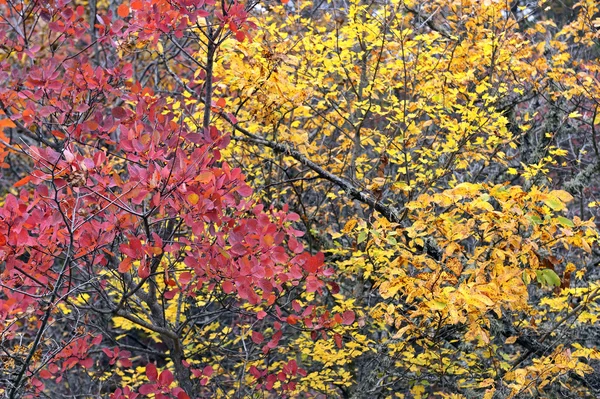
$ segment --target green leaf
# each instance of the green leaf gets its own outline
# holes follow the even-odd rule
[[[555,211],[559,211],[563,209],[564,209],[564,205],[561,201],[556,198],[552,198],[552,197],[544,201],[545,204],[553,210]]]
[[[367,236],[367,232],[365,231],[361,231],[358,236],[357,239],[357,244],[360,244],[366,240]]]
[[[554,286],[558,287],[561,283],[559,276],[551,269],[545,269],[541,270],[536,271],[537,280],[541,285]]]
[[[560,286],[561,282],[560,278],[553,270],[549,269],[544,269],[543,271],[546,276],[546,278],[552,286]]]
[[[441,301],[435,300],[433,300],[433,301],[429,303],[430,308],[434,310],[443,310],[447,305],[446,303]]]
[[[557,217],[557,220],[562,226],[567,227],[575,227],[574,223],[569,219],[561,216],[562,217]]]
[[[530,217],[530,218],[533,223],[537,225],[542,224],[542,220],[538,215],[534,215]]]

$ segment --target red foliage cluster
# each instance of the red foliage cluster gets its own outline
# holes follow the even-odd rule
[[[107,10],[91,17],[95,26],[90,26],[86,8],[61,0],[46,2],[0,2],[0,13],[5,21],[19,20],[19,24],[0,23],[3,56],[0,60],[0,107],[9,122],[2,124],[25,138],[22,148],[34,163],[31,172],[17,183],[21,193],[7,195],[0,209],[0,329],[5,343],[14,343],[27,336],[29,342],[14,356],[20,360],[1,382],[11,398],[43,391],[47,380],[59,384],[64,373],[78,366],[91,370],[99,359],[94,350],[108,356],[110,366],[130,367],[132,353],[104,341],[100,331],[85,327],[90,314],[126,317],[161,335],[177,361],[175,374],[166,369],[159,374],[153,362],[145,364],[148,383],[141,386],[138,393],[182,399],[190,397],[181,387],[170,388],[173,382],[194,375],[203,386],[214,370],[208,366],[201,371],[188,367],[179,342],[182,331],[158,322],[166,304],[179,295],[192,298],[200,292],[217,291],[235,302],[257,305],[256,320],[271,319],[275,330],[269,340],[256,330],[251,339],[266,353],[279,345],[286,324],[302,324],[315,332],[341,323],[350,324],[355,316],[319,314],[312,305],[305,307],[294,301],[293,312],[283,311],[278,300],[297,286],[310,293],[324,290],[323,254],[310,255],[298,240],[302,233],[293,227],[299,216],[284,210],[266,209],[252,199],[252,192],[240,170],[222,161],[221,151],[229,145],[229,135],[209,125],[193,130],[183,123],[164,96],[132,78],[137,65],[116,53],[132,40],[156,44],[163,39],[179,40],[195,21],[215,15],[216,29],[229,30],[242,42],[252,27],[243,4],[217,7],[213,1],[136,0],[118,7],[116,16]],[[271,390],[275,378],[285,383],[283,389],[294,389],[293,377],[306,373],[291,360],[277,375],[253,369],[258,385]],[[71,332],[54,331],[52,326],[61,324],[61,305],[86,314]],[[152,321],[145,321],[129,311],[133,299],[147,304]],[[128,387],[116,389],[110,398],[134,398],[139,395]],[[199,86],[196,95],[207,89]]]

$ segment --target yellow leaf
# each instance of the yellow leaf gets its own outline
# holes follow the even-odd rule
[[[477,385],[481,388],[483,388],[488,387],[493,385],[496,382],[491,378],[486,378]]]
[[[357,223],[357,221],[356,219],[352,219],[347,222],[346,223],[342,230],[342,232],[346,233],[346,234],[351,232],[353,230]]]
[[[436,310],[443,310],[447,305],[446,303],[438,300],[435,300],[430,302],[429,301],[428,305],[431,309]]]
[[[493,306],[494,302],[488,297],[484,295],[480,294],[474,294],[470,296],[468,296],[464,299],[466,299],[467,303],[471,303],[475,306],[479,308],[483,307],[479,306],[478,302],[480,302],[487,306]]]
[[[510,344],[514,344],[516,341],[518,337],[516,336],[510,336],[512,337],[508,337],[505,341],[505,344],[510,345]]]
[[[199,200],[199,196],[198,195],[194,193],[190,193],[189,195],[188,193],[187,199],[190,204],[195,205],[197,204]]]
[[[562,202],[567,203],[573,200],[573,196],[569,193],[567,191],[561,190],[554,190],[550,192],[550,196],[551,195],[561,200]]]
[[[483,399],[492,399],[494,394],[497,388],[493,387],[489,389],[485,392]]]

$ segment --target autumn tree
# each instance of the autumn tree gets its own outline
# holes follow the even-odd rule
[[[75,396],[123,398],[286,397],[370,398],[375,397],[597,397],[600,386],[598,331],[597,231],[594,221],[600,160],[597,149],[599,9],[594,0],[578,1],[568,13],[555,2],[516,2],[467,0],[245,3],[190,0],[70,3],[0,0],[0,108],[0,156],[7,183],[0,212],[0,319],[2,343],[0,388],[7,398]]]
[[[257,202],[240,169],[232,167],[222,154],[229,146],[230,134],[214,126],[214,115],[222,110],[224,100],[215,96],[214,66],[218,49],[231,41],[245,41],[252,26],[244,5],[208,2],[135,1],[121,4],[94,3],[92,8],[74,2],[0,2],[2,45],[0,103],[2,110],[2,157],[8,174],[26,171],[4,197],[0,211],[0,250],[1,270],[0,319],[2,343],[0,389],[6,398],[75,396],[125,398],[152,395],[156,398],[247,397],[262,391],[278,396],[294,389],[297,380],[307,374],[294,358],[282,356],[281,347],[300,330],[327,337],[333,327],[354,322],[354,312],[325,312],[307,300],[297,301],[301,294],[323,293],[327,274],[323,254],[307,252],[299,239],[304,233],[296,228],[297,214]],[[201,100],[190,115],[188,98]]]
[[[233,100],[226,109],[236,118],[221,114],[223,126],[233,125],[240,146],[230,150],[269,201],[291,204],[301,217],[311,245],[329,254],[327,261],[335,264],[340,292],[327,299],[335,308],[352,308],[358,313],[358,323],[344,329],[338,342],[312,341],[308,335],[297,340],[298,350],[315,365],[303,382],[330,397],[462,397],[597,396],[599,384],[596,331],[598,290],[595,212],[597,189],[597,87],[598,6],[592,1],[578,2],[560,27],[553,21],[558,2],[442,1],[291,3],[256,12],[257,35],[252,42],[237,43],[220,64],[224,78],[220,87]]]

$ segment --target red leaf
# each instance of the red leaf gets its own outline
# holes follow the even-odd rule
[[[165,370],[163,371],[162,371],[159,377],[159,382],[162,386],[167,387],[174,381],[173,373],[169,370]]]
[[[92,344],[95,345],[99,345],[102,341],[103,337],[102,334],[98,334],[92,341]]]
[[[156,367],[153,363],[148,363],[146,366],[146,375],[151,382],[156,381],[158,377],[158,373]]]
[[[267,390],[271,390],[277,380],[277,379],[276,375],[272,374],[271,374],[267,376],[267,382],[265,386]]]
[[[189,272],[184,272],[180,274],[179,279],[180,284],[185,285],[186,285],[190,282],[192,278],[192,274]]]
[[[255,344],[259,344],[263,342],[264,338],[263,334],[259,333],[260,332],[253,331],[252,334],[252,340]]]
[[[271,340],[268,342],[267,347],[271,349],[275,348],[278,344],[282,336],[282,331],[280,330],[273,335]]]
[[[87,369],[91,368],[93,366],[94,362],[92,358],[86,358],[88,359],[81,360],[80,359],[79,364],[83,367]]]
[[[257,366],[251,366],[249,372],[257,379],[261,378],[262,377],[262,373],[255,367]]]
[[[222,288],[225,293],[228,294],[232,293],[234,290],[234,286],[232,282],[230,281],[224,281],[222,284]]]
[[[47,370],[42,370],[39,374],[40,378],[44,379],[48,379],[52,377],[52,374]]]
[[[127,113],[123,107],[122,107],[119,106],[112,109],[112,115],[117,119],[124,119],[127,115]],[[120,9],[123,5],[122,5],[118,8]]]
[[[342,317],[343,321],[341,322],[345,325],[350,325],[354,323],[355,319],[355,314],[353,311],[349,310],[343,312]]]
[[[334,335],[334,339],[336,346],[340,349],[344,348],[343,347],[343,344],[341,335],[337,333],[335,334]]]
[[[300,313],[302,309],[300,304],[295,300],[293,300],[291,304],[292,304],[292,308],[293,308],[295,312]]]
[[[310,293],[316,291],[322,286],[322,282],[320,281],[315,277],[311,275],[309,275],[306,279],[306,291]]]
[[[292,359],[292,360],[289,361],[288,364],[283,367],[283,371],[290,376],[296,374],[297,369],[298,369],[296,361]]]
[[[176,289],[174,290],[166,291],[164,294],[164,298],[168,300],[170,300],[174,298],[179,291],[180,290]]]
[[[147,264],[145,262],[139,266],[138,269],[138,273],[139,277],[143,279],[149,277],[150,275],[150,270]]]
[[[339,293],[340,289],[338,284],[334,282],[329,282],[328,285],[329,285],[331,294],[335,294]]]
[[[208,366],[205,366],[202,372],[203,375],[209,377],[213,374],[214,370],[213,369],[210,365],[206,365]]]
[[[237,189],[237,192],[243,197],[247,197],[251,195],[252,195],[252,188],[245,184],[241,184]]]
[[[36,387],[36,388],[42,390],[45,384],[36,378],[32,378],[31,380],[31,384]]]
[[[325,277],[329,277],[334,275],[335,274],[335,270],[333,268],[329,268],[324,270],[323,269],[323,274]]]
[[[142,394],[145,395],[151,394],[155,392],[156,392],[156,385],[154,384],[145,384],[141,386],[138,391]]]
[[[297,254],[302,253],[304,248],[302,244],[298,242],[296,238],[295,237],[291,237],[288,241],[288,246],[291,251]]]

